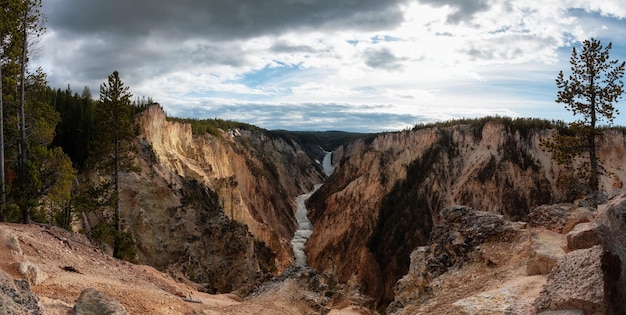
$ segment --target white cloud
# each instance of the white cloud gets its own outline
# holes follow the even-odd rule
[[[303,1],[274,0],[254,2],[252,10],[238,10],[241,3],[222,0],[210,4],[200,1],[173,4],[167,1],[139,6],[135,3],[127,8],[131,20],[115,20],[115,8],[123,3],[118,0],[105,4],[71,0],[56,0],[44,3],[50,21],[49,30],[42,40],[43,52],[35,62],[45,68],[52,84],[63,88],[69,82],[77,90],[87,83],[94,92],[113,70],[117,69],[135,94],[149,96],[158,101],[171,113],[184,116],[239,113],[240,118],[274,126],[272,119],[258,112],[251,116],[239,111],[219,112],[219,106],[245,105],[275,113],[271,106],[313,104],[320,106],[301,105],[303,110],[320,109],[323,104],[342,111],[337,115],[345,119],[346,105],[354,112],[383,115],[395,125],[411,123],[390,114],[401,114],[413,119],[433,119],[486,114],[531,115],[548,104],[553,107],[554,75],[566,65],[571,46],[593,35],[626,47],[621,31],[625,27],[626,7],[622,0],[595,1],[577,0],[539,2],[532,0],[483,0],[471,3],[460,0],[380,1],[372,0],[355,3],[347,0]],[[350,129],[349,119],[338,123]],[[276,122],[293,124],[276,116]],[[624,58],[624,52],[616,50],[617,56]],[[389,124],[381,122],[381,129],[389,128]]]

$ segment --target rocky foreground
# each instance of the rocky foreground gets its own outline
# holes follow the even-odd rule
[[[596,210],[563,204],[535,208],[529,215],[528,222],[510,222],[500,215],[463,206],[448,207],[439,212],[428,246],[420,246],[412,253],[410,271],[395,285],[395,300],[384,310],[389,314],[539,314],[624,314],[626,261],[626,193],[601,206]],[[47,226],[2,223],[0,227],[0,307],[1,314],[92,314],[89,310],[107,311],[111,314],[373,314],[373,300],[363,295],[358,283],[339,284],[330,276],[305,267],[292,267],[279,276],[263,285],[239,290],[229,294],[211,295],[197,290],[200,286],[175,273],[168,275],[148,266],[131,264],[110,257],[94,246],[82,235]]]
[[[625,314],[626,307],[626,195],[622,195],[601,206],[595,211],[589,208],[578,208],[571,204],[564,204],[536,207],[529,215],[529,222],[509,222],[499,215],[461,206],[449,207],[441,211],[437,226],[433,229],[429,246],[418,247],[412,254],[410,271],[395,285],[395,300],[387,308],[388,314]]]
[[[306,268],[290,268],[281,276],[260,287],[244,288],[229,294],[213,295],[197,291],[201,285],[188,281],[179,274],[165,274],[149,266],[132,264],[112,258],[90,243],[84,235],[47,226],[0,223],[0,314],[220,314],[363,314],[370,311],[358,305],[368,301],[355,288],[334,283],[331,279]]]

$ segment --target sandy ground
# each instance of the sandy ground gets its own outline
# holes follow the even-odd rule
[[[69,232],[53,227],[0,223],[0,268],[15,278],[23,278],[19,271],[19,262],[29,261],[40,268],[45,274],[46,279],[39,284],[32,286],[32,291],[39,297],[46,314],[68,314],[83,289],[91,287],[116,299],[132,314],[301,314],[310,312],[297,299],[297,288],[290,287],[289,283],[267,294],[244,300],[233,294],[211,295],[198,292],[188,285],[177,282],[167,275],[149,266],[132,264],[112,258],[104,254],[90,243],[84,235]],[[332,315],[363,314],[357,308],[346,307],[342,310],[332,310]],[[4,239],[15,236],[19,241],[19,249],[11,248]],[[183,297],[191,299],[202,303],[186,302]],[[65,270],[72,269],[78,272]]]

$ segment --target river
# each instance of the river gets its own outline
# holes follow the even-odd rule
[[[291,241],[295,259],[295,264],[298,266],[307,266],[307,259],[305,251],[305,242],[309,239],[313,232],[313,226],[308,217],[307,216],[307,211],[305,203],[319,188],[323,184],[315,184],[313,190],[307,193],[297,196],[296,201],[297,207],[295,215],[298,225],[298,227]],[[322,167],[325,174],[329,176],[333,173],[335,168],[332,164],[332,152],[326,152],[322,162]]]

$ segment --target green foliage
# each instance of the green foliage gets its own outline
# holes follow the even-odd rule
[[[86,86],[82,95],[75,93],[68,87],[64,92],[60,89],[54,91],[51,101],[55,106],[55,110],[60,114],[60,121],[55,130],[55,134],[52,145],[61,147],[67,154],[70,158],[75,168],[82,169],[85,165],[89,156],[94,139],[94,130],[95,108],[96,103],[92,98],[88,88]]]
[[[178,122],[183,123],[190,124],[192,128],[192,133],[195,135],[201,135],[208,134],[212,135],[216,137],[221,137],[221,133],[220,130],[225,131],[238,129],[245,130],[262,130],[261,128],[245,123],[228,120],[216,119],[203,119],[183,118],[179,118],[167,117],[168,121]]]
[[[624,92],[624,85],[622,81],[626,63],[609,59],[609,52],[612,47],[611,42],[604,48],[599,40],[592,39],[583,41],[583,48],[580,55],[574,47],[570,60],[571,72],[567,79],[561,70],[556,80],[558,90],[556,102],[560,103],[578,119],[569,125],[571,133],[567,134],[561,133],[552,140],[544,139],[541,144],[552,154],[556,162],[565,166],[571,170],[576,168],[575,175],[566,180],[570,185],[579,186],[579,182],[584,182],[587,186],[593,201],[597,201],[599,190],[599,176],[602,172],[602,168],[596,152],[596,139],[602,135],[601,130],[598,126],[599,122],[605,121],[611,124],[619,111],[613,106],[621,99]]]
[[[537,118],[514,118],[498,116],[487,116],[479,118],[469,118],[455,119],[447,121],[431,123],[421,123],[413,127],[413,131],[432,128],[446,128],[461,125],[468,125],[474,127],[475,134],[476,138],[480,139],[482,135],[482,131],[486,123],[490,122],[503,124],[509,128],[514,132],[519,131],[521,136],[527,137],[531,130],[538,130],[553,129],[562,130],[567,128],[567,126],[564,122],[557,120],[549,120]]]
[[[114,257],[133,263],[138,263],[137,252],[137,248],[135,240],[131,232],[121,232],[119,233],[115,232],[115,236]]]
[[[270,248],[266,246],[265,242],[255,239],[254,240],[254,244],[255,252],[258,257],[259,264],[262,271],[265,272],[275,273],[278,270],[275,263],[276,255]]]
[[[286,139],[288,143],[293,140],[301,146],[313,144],[322,148],[327,151],[333,151],[338,147],[360,139],[371,138],[375,134],[346,132],[338,131],[297,131],[275,130],[271,130],[270,135]]]
[[[100,222],[91,229],[92,240],[102,245],[107,244],[112,244],[115,242],[115,238],[116,232],[113,226],[109,224],[104,223]]]

